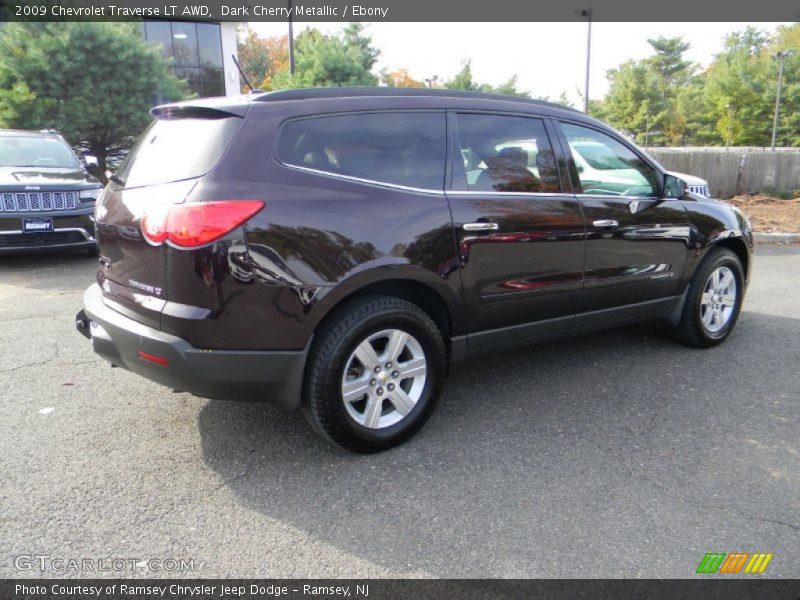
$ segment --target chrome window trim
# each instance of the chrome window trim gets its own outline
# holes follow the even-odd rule
[[[418,188],[366,179],[323,171],[316,169],[280,162],[283,167],[344,180],[413,192],[440,195],[457,196],[480,196],[503,197],[574,197],[572,193],[560,192],[511,192],[489,191],[463,190],[436,190],[424,188]],[[597,195],[588,195],[588,197],[602,197]]]
[[[439,190],[413,187],[367,179],[341,174],[334,173],[278,161],[284,167],[297,170],[302,172],[306,172],[343,180],[373,185],[406,191],[429,194],[444,195],[444,190]]]
[[[446,195],[475,196],[508,197],[565,197],[574,198],[573,194],[565,192],[560,192],[556,193],[552,192],[513,192],[491,191],[465,190],[448,190]]]

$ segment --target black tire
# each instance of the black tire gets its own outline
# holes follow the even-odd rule
[[[710,251],[698,267],[690,283],[686,299],[680,319],[673,329],[674,336],[682,342],[695,347],[704,348],[715,346],[723,342],[731,333],[739,317],[744,294],[744,274],[740,259],[734,252],[726,248],[715,248]],[[736,287],[736,296],[731,316],[719,331],[711,332],[704,325],[702,319],[702,306],[701,302],[705,286],[713,272],[722,267],[726,267],[734,273]]]
[[[360,453],[371,453],[386,450],[407,440],[424,425],[438,400],[445,377],[447,356],[445,344],[440,330],[428,315],[416,305],[397,298],[382,296],[363,296],[347,303],[335,311],[317,333],[309,358],[304,385],[303,404],[304,415],[314,430],[327,440],[343,448]],[[424,387],[413,409],[398,422],[381,429],[370,429],[359,423],[349,414],[342,396],[342,379],[351,355],[359,344],[373,334],[392,327],[410,334],[421,346],[427,364]]]
[[[87,249],[87,252],[90,257],[99,257],[99,250],[97,246],[94,246]]]

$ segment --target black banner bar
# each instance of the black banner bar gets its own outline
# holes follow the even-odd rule
[[[219,580],[207,579],[163,580],[155,579],[97,580],[61,579],[0,580],[0,599],[5,600],[226,600],[324,599],[331,600],[380,600],[412,598],[416,600],[550,599],[565,600],[612,598],[617,600],[668,599],[739,600],[797,600],[800,595],[800,580],[778,580],[750,579],[732,576],[727,578],[672,580],[371,580]]]
[[[640,0],[569,0],[565,2],[538,0],[356,0],[296,0],[291,3],[284,0],[200,0],[193,2],[174,0],[4,0],[5,19],[12,21],[97,21],[101,20],[130,21],[146,19],[237,21],[288,21],[290,9],[293,20],[315,22],[359,21],[368,22],[566,22],[584,20],[585,10],[590,8],[593,21],[626,22],[715,22],[724,21],[771,22],[800,20],[800,3],[796,0],[760,0],[756,2],[721,3],[717,0],[672,0],[668,2],[644,2]]]

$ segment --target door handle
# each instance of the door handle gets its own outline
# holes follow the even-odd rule
[[[617,220],[611,219],[602,219],[593,221],[593,225],[596,227],[607,228],[618,227],[619,224]]]
[[[499,225],[497,223],[487,222],[477,222],[473,223],[466,223],[461,226],[466,231],[495,231],[499,229]]]

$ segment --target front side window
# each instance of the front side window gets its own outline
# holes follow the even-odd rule
[[[542,121],[534,118],[478,114],[458,114],[457,121],[461,160],[456,160],[454,172],[454,188],[472,191],[542,193],[557,193],[561,191],[555,158]]]
[[[444,112],[383,112],[316,117],[289,121],[281,130],[277,146],[277,159],[284,164],[373,181],[424,189],[443,190],[446,145]]]
[[[657,175],[654,169],[625,145],[611,136],[590,128],[563,122],[561,125],[574,160],[583,194],[598,195],[654,197],[658,195]]]

